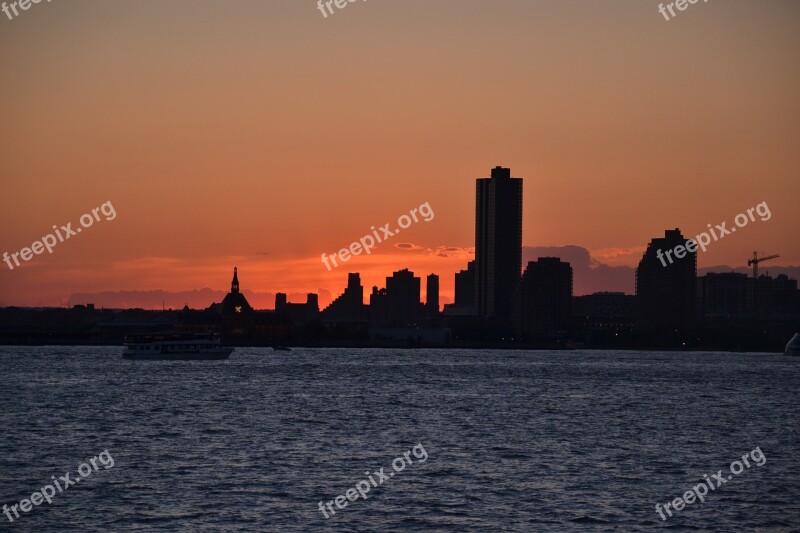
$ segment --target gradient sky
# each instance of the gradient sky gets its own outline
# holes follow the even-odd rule
[[[233,264],[238,265],[243,288],[261,292],[342,292],[348,271],[359,271],[368,288],[401,267],[442,276],[443,303],[451,300],[454,271],[465,267],[474,246],[474,181],[499,163],[524,179],[523,243],[528,246],[583,246],[602,264],[635,266],[650,239],[678,226],[689,237],[766,200],[773,215],[711,245],[697,264],[743,266],[754,250],[782,254],[769,265],[800,265],[800,100],[800,2],[719,0],[695,5],[666,22],[653,1],[408,0],[356,2],[324,19],[313,0],[218,0],[56,1],[34,5],[11,21],[0,15],[0,252],[15,252],[109,200],[118,218],[97,224],[12,272],[0,262],[0,305],[57,305],[79,291],[228,289]],[[417,224],[365,256],[329,273],[319,259],[427,201],[436,219]]]

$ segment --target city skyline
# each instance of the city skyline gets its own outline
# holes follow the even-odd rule
[[[351,531],[642,531],[664,526],[682,530],[732,531],[782,527],[800,531],[800,481],[792,458],[800,457],[795,396],[800,383],[800,179],[800,0],[703,0],[502,0],[168,0],[0,0],[0,358],[3,362],[0,521],[25,530],[309,531],[327,527]]]
[[[324,19],[314,6],[301,3],[247,4],[221,14],[216,4],[204,1],[161,4],[158,18],[117,2],[93,6],[52,2],[5,22],[0,33],[0,65],[16,74],[1,78],[3,123],[0,247],[14,253],[105,201],[112,202],[119,216],[12,270],[0,271],[0,305],[58,305],[75,295],[113,291],[194,291],[209,286],[224,292],[231,264],[248,273],[250,291],[337,295],[345,274],[326,271],[318,259],[426,201],[437,215],[349,262],[345,270],[360,272],[367,287],[399,268],[440,275],[442,303],[453,302],[453,274],[465,268],[473,253],[472,180],[499,164],[524,177],[523,256],[533,248],[577,246],[589,251],[589,264],[634,269],[651,236],[675,227],[692,236],[765,200],[774,215],[713,245],[698,257],[698,267],[743,266],[754,250],[782,255],[768,266],[800,266],[796,234],[800,216],[791,201],[798,196],[800,105],[793,96],[800,91],[796,2],[778,2],[769,11],[746,2],[711,3],[668,22],[645,4],[590,5],[580,2],[510,2],[500,10],[485,2],[463,2],[458,10],[426,2],[365,4]],[[576,292],[604,289],[603,284],[587,281],[574,260]],[[177,26],[192,28],[175,48],[172,30]],[[566,38],[556,22],[567,20],[577,32]],[[743,41],[740,28],[751,20],[759,20]],[[415,40],[405,38],[407,27],[415,28]]]
[[[703,275],[697,269],[698,243],[683,236],[679,228],[664,230],[664,238],[654,237],[646,247],[633,274],[634,289],[620,291],[608,286],[574,292],[573,269],[569,253],[561,254],[557,249],[531,255],[523,253],[521,230],[523,214],[522,196],[523,179],[512,177],[511,170],[498,165],[491,169],[490,178],[475,178],[475,250],[484,250],[474,254],[462,270],[454,273],[454,298],[441,298],[438,273],[428,274],[424,299],[421,290],[421,279],[406,266],[395,265],[396,271],[381,284],[369,284],[373,290],[365,292],[360,272],[347,271],[348,283],[343,292],[330,293],[325,291],[288,294],[279,290],[265,294],[269,302],[251,307],[244,293],[255,295],[252,291],[240,291],[237,266],[233,266],[231,289],[219,303],[219,293],[204,288],[205,298],[198,306],[196,300],[190,305],[188,299],[181,305],[166,304],[163,298],[160,307],[214,308],[218,305],[229,312],[235,307],[250,312],[256,309],[282,310],[293,306],[302,310],[309,304],[318,311],[326,309],[336,300],[347,300],[345,316],[361,316],[374,304],[407,307],[399,316],[432,317],[443,311],[445,316],[473,316],[491,319],[512,320],[512,308],[531,282],[527,277],[532,267],[539,271],[552,260],[569,268],[569,296],[624,293],[637,296],[638,313],[644,324],[673,324],[683,327],[683,320],[693,320],[696,279]],[[692,270],[684,276],[690,287],[675,282],[673,271],[688,260],[673,259],[669,254],[692,242],[695,249],[689,253]],[[133,304],[109,305],[101,295],[82,295],[74,304],[102,307],[159,309],[158,302],[142,305]],[[723,222],[719,236],[708,223],[708,233],[694,237],[702,248],[730,233]],[[765,221],[771,218],[768,206],[764,203],[748,211],[752,222],[756,221],[756,213]],[[688,292],[675,310],[664,309],[663,301],[684,290]],[[407,286],[408,281],[401,281],[406,275],[416,283],[416,290],[392,289],[392,285]],[[433,212],[426,201],[426,210],[419,210],[426,222],[434,219]],[[749,222],[746,214],[735,217],[736,227],[745,227]],[[415,291],[417,302],[425,305],[413,311],[407,310],[418,305],[407,300]],[[410,216],[402,215],[408,221],[400,224],[404,229],[413,223]],[[378,243],[370,238],[373,246],[381,242],[374,225],[372,229]],[[355,285],[359,286],[356,304],[352,292]],[[393,303],[401,293],[406,303]],[[558,308],[569,314],[569,306],[561,304]],[[799,277],[789,269],[790,280]],[[545,311],[526,311],[532,316]],[[410,214],[418,221],[415,208]],[[557,297],[547,296],[548,300],[557,301]],[[390,224],[386,224],[384,232],[389,232]],[[436,291],[429,300],[429,290]],[[734,269],[715,269],[722,272]],[[354,253],[348,260],[360,255]],[[347,253],[345,248],[337,254]],[[514,313],[523,312],[518,307]]]
[[[629,267],[625,264],[605,264],[591,256],[589,251],[579,246],[543,247],[521,246],[522,238],[518,229],[524,219],[522,204],[522,178],[512,178],[510,169],[497,165],[490,172],[491,178],[475,178],[475,245],[484,240],[483,250],[495,250],[495,244],[490,244],[489,228],[497,232],[490,241],[507,242],[502,247],[506,255],[517,249],[522,254],[512,260],[492,259],[491,261],[505,261],[503,279],[507,280],[504,295],[507,317],[510,297],[527,263],[546,257],[558,257],[576,268],[576,296],[605,292],[636,293],[636,267]],[[157,309],[163,307],[180,307],[187,305],[192,308],[203,308],[216,302],[219,295],[226,293],[221,289],[211,289],[208,283],[199,289],[195,288],[185,291],[176,291],[163,287],[144,290],[127,290],[123,289],[73,294],[60,298],[57,306],[54,300],[47,303],[40,301],[35,304],[0,301],[0,305],[13,305],[25,307],[61,307],[73,304],[97,304],[101,307]],[[456,301],[456,281],[459,270],[463,275],[468,265],[475,270],[469,283],[474,289],[474,295],[468,307],[474,306],[478,315],[487,316],[494,314],[485,303],[482,311],[477,311],[480,294],[485,293],[483,300],[488,301],[493,282],[488,275],[481,288],[478,275],[479,269],[476,251],[480,246],[459,248],[449,247],[438,250],[437,256],[447,258],[448,267],[428,275],[445,276],[444,289],[437,296],[440,310]],[[362,269],[354,268],[355,264],[341,263],[337,272],[356,272],[362,277],[366,287],[379,286],[384,275],[397,269],[409,269],[416,272],[422,270],[427,263],[414,260],[420,258],[407,253],[399,254],[383,254],[373,251],[379,258],[378,267]],[[284,287],[267,287],[267,291],[246,290],[252,299],[259,302],[254,308],[272,309],[277,294],[283,294],[287,302],[300,303],[310,294],[315,294],[324,309],[340,294],[340,286],[335,282],[327,287],[288,290]],[[772,265],[772,272],[787,274],[794,279],[800,278],[800,267],[783,267],[771,263],[766,270],[767,275]],[[742,271],[742,266],[718,265],[696,271],[715,272]],[[627,253],[638,254],[640,261],[643,253],[651,251],[652,242],[646,246],[630,248]],[[495,201],[502,202],[502,224],[494,221]],[[407,243],[400,242],[393,245],[400,249],[408,246],[409,251],[416,252],[420,247]],[[519,276],[514,280],[509,267],[520,262]],[[497,188],[507,181],[509,185],[518,183],[518,190]],[[260,277],[256,269],[252,286],[261,288]],[[375,244],[380,250],[379,231],[372,225],[371,230],[378,240]],[[426,201],[427,214],[432,216],[424,222],[435,220],[430,205]],[[718,236],[711,228],[712,224],[707,224],[707,229],[714,237],[712,242],[717,242]],[[369,292],[364,294],[364,304],[369,304]],[[237,265],[242,256],[236,256],[231,259]],[[408,220],[407,225],[414,224],[409,216],[401,215]],[[762,222],[771,220],[771,212],[769,217],[762,217]],[[764,201],[758,207],[765,207],[769,213],[768,207]],[[185,302],[177,303],[182,296],[186,296]],[[358,257],[369,260],[371,254]],[[752,222],[758,222],[758,217],[752,216]],[[490,256],[486,255],[484,260],[489,264]],[[125,301],[130,303],[109,303],[109,297],[111,302]],[[665,266],[664,255],[659,258]],[[612,263],[620,263],[611,256]],[[170,305],[166,305],[166,298],[170,298]],[[706,234],[707,240],[711,242],[711,236]],[[502,235],[512,235],[510,240]],[[23,263],[17,269],[23,268],[27,264]],[[355,254],[348,259],[357,259]],[[361,275],[363,270],[367,271],[366,275]],[[58,226],[53,226],[54,234]],[[671,249],[665,245],[664,251]],[[75,230],[70,231],[77,237]],[[435,252],[429,249],[424,252]]]

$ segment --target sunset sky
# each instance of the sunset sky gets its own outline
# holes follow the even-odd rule
[[[772,217],[766,222],[759,219],[699,253],[698,266],[744,266],[754,250],[782,255],[764,266],[800,266],[800,3],[794,0],[699,2],[666,22],[655,1],[521,0],[374,0],[355,2],[324,19],[314,0],[136,0],[58,0],[36,4],[12,20],[0,15],[0,252],[15,253],[51,232],[110,200],[118,216],[99,222],[13,270],[0,262],[0,305],[60,305],[77,292],[228,290],[233,266],[238,265],[242,287],[258,293],[342,292],[349,272],[360,272],[367,290],[400,268],[441,275],[442,303],[452,301],[453,275],[473,257],[475,181],[500,164],[524,179],[523,244],[527,247],[577,246],[587,249],[597,265],[635,267],[650,239],[678,226],[688,238],[767,201]],[[427,201],[436,215],[430,222],[418,222],[374,250],[328,272],[319,256],[329,255]]]

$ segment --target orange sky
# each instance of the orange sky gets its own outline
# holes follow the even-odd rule
[[[243,287],[260,292],[341,292],[348,271],[360,271],[368,288],[401,267],[442,276],[443,303],[452,294],[453,272],[466,266],[474,240],[474,182],[500,163],[525,180],[523,243],[530,246],[582,245],[604,264],[635,266],[648,240],[678,226],[688,237],[766,200],[773,215],[769,221],[753,223],[716,243],[698,258],[699,265],[743,266],[754,249],[782,255],[773,265],[800,265],[800,179],[800,31],[800,4],[794,1],[699,3],[667,23],[652,1],[411,0],[358,2],[324,19],[312,0],[71,1],[36,4],[11,21],[0,13],[0,251],[15,252],[109,200],[118,218],[99,223],[13,271],[0,262],[0,305],[57,305],[79,291],[227,289],[233,264],[239,265]],[[320,259],[427,201],[437,215],[430,223],[417,223],[374,251],[328,273]]]

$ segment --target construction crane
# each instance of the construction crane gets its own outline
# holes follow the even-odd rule
[[[761,262],[772,259],[781,257],[777,254],[766,256],[758,257],[758,252],[754,251],[753,254],[753,258],[748,260],[748,266],[752,265],[753,269],[753,278],[756,279],[758,278],[758,264]]]

